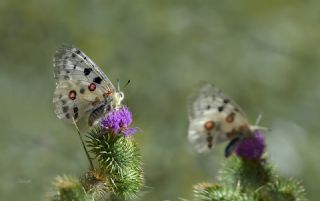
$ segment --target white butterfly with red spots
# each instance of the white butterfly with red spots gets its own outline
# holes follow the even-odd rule
[[[231,155],[237,144],[243,139],[252,135],[253,131],[262,127],[250,125],[244,113],[238,105],[233,101],[221,92],[221,90],[211,84],[207,83],[201,87],[199,91],[191,98],[191,102],[189,108],[189,125],[188,136],[189,140],[199,152],[205,152],[210,150],[218,143],[226,141],[230,141],[225,150],[225,156],[227,157]]]
[[[59,48],[54,56],[54,76],[56,80],[56,88],[54,92],[53,101],[55,109],[54,110],[58,118],[63,119],[69,122],[76,122],[84,116],[88,116],[88,124],[91,126],[100,118],[109,111],[121,107],[121,102],[124,98],[124,94],[118,89],[117,91],[116,89],[108,78],[98,66],[87,56],[80,50],[72,46],[63,46]]]

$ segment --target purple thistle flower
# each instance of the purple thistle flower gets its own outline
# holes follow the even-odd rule
[[[121,108],[110,112],[103,118],[102,118],[100,122],[100,126],[116,134],[120,134],[120,133],[124,134],[125,137],[127,137],[136,133],[137,129],[135,128],[131,128],[129,127],[132,122],[132,115],[128,108],[129,107],[123,107]]]
[[[263,154],[266,146],[265,143],[264,137],[261,131],[257,130],[256,129],[253,133],[252,137],[242,140],[237,147],[235,151],[238,156],[245,159],[252,160],[259,160]]]

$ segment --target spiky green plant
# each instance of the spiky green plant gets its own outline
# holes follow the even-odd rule
[[[52,201],[90,200],[125,200],[137,198],[144,182],[141,157],[137,145],[131,138],[125,137],[122,135],[116,135],[100,128],[99,125],[89,131],[86,142],[92,157],[95,161],[95,166],[94,170],[89,170],[81,176],[79,180],[66,176],[62,177],[59,177],[55,183],[56,194],[53,196]]]
[[[90,200],[86,192],[81,183],[78,179],[69,176],[64,175],[64,176],[57,176],[53,184],[54,186],[54,190],[55,190],[54,194],[50,199],[50,201],[62,201],[67,200],[82,201],[86,201]]]
[[[91,165],[90,169],[81,176],[78,180],[67,176],[59,177],[55,183],[55,193],[50,200],[55,201],[85,201],[90,200],[94,201],[121,200],[129,200],[137,198],[144,182],[141,156],[137,145],[131,136],[137,129],[128,127],[132,121],[131,114],[126,106],[109,113],[106,117],[101,120],[99,124],[92,128],[88,133],[86,142],[82,142],[86,151],[89,150],[88,157]]]
[[[93,153],[98,162],[99,167],[101,172],[105,175],[106,181],[106,189],[111,192],[112,192],[117,196],[124,199],[131,198],[135,198],[140,190],[143,184],[143,173],[141,165],[142,164],[141,159],[138,148],[135,142],[121,135],[116,135],[112,133],[109,133],[99,128],[95,128],[89,132],[88,139],[87,143],[91,153]]]
[[[241,147],[235,151],[237,156],[234,156],[228,158],[219,173],[218,178],[218,183],[201,183],[194,186],[194,200],[197,201],[306,201],[304,187],[298,182],[291,178],[283,178],[277,175],[271,163],[269,163],[267,159],[262,157],[262,151],[265,147],[264,143],[264,139],[259,132],[256,139],[247,139],[244,143],[239,145]],[[259,149],[259,155],[255,155]]]

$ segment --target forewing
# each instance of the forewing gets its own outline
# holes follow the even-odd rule
[[[97,84],[107,92],[108,91],[115,92],[115,89],[111,82],[108,78],[98,66],[86,55],[82,51],[75,47],[71,46],[61,46],[57,51],[54,57],[54,75],[57,84],[64,81],[69,80],[83,81],[89,83],[87,84],[93,83]]]
[[[242,126],[248,126],[248,122],[244,114],[238,105],[228,97],[221,92],[221,90],[211,84],[207,83],[201,87],[199,91],[194,94],[190,100],[189,111],[189,129],[188,136],[189,140],[196,148],[200,152],[207,151],[213,148],[216,143],[222,142],[226,140],[231,139],[238,129]],[[213,123],[213,127],[209,129],[207,125],[208,121]]]

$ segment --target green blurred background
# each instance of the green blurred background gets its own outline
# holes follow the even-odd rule
[[[56,49],[62,44],[74,44],[86,53],[103,69],[114,83],[118,77],[124,84],[129,78],[132,82],[125,90],[126,100],[134,114],[134,125],[142,129],[144,133],[136,135],[143,156],[146,184],[142,200],[175,200],[192,197],[192,184],[203,181],[214,181],[223,160],[223,145],[218,146],[211,154],[197,155],[187,140],[187,122],[186,99],[203,80],[215,83],[240,104],[246,112],[252,123],[261,111],[264,115],[262,125],[272,128],[272,132],[266,133],[269,156],[281,175],[295,177],[304,183],[309,200],[319,200],[320,168],[319,156],[320,82],[320,2],[316,0],[300,1],[296,0],[246,1],[226,0],[178,1],[149,1],[145,0],[129,1],[118,0],[112,1],[95,0],[91,1],[35,0],[26,1],[2,0],[0,4],[0,123],[1,129],[0,152],[0,200],[45,200],[54,177],[59,174],[79,175],[86,170],[88,164],[73,127],[57,119],[53,112],[52,95],[55,85],[53,77],[52,57]]]

